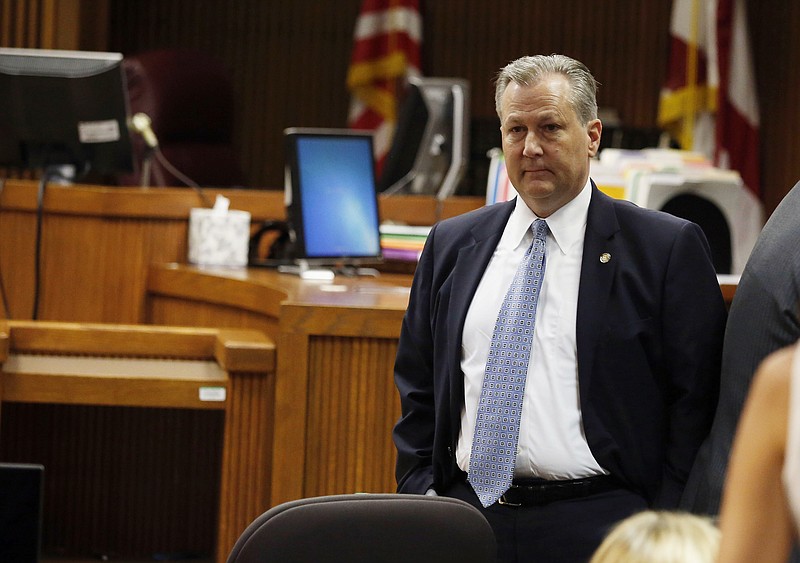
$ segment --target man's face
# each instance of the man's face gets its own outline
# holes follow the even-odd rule
[[[526,204],[540,217],[547,217],[577,196],[586,183],[589,173],[589,160],[598,150],[602,128],[600,121],[596,119],[582,126],[568,99],[570,87],[566,78],[560,75],[548,75],[532,86],[524,86],[511,82],[501,98],[501,123],[502,145],[509,178]]]

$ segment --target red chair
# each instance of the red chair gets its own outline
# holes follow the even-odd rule
[[[188,49],[166,49],[150,51],[126,57],[123,61],[127,82],[131,114],[144,113],[150,118],[161,155],[155,154],[139,134],[133,135],[135,173],[118,179],[122,185],[181,186],[189,184],[188,180],[205,187],[243,187],[246,183],[233,142],[234,112],[233,90],[228,71],[222,63],[206,54]]]

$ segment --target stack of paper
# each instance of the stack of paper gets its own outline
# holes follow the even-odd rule
[[[419,258],[431,228],[430,226],[417,226],[386,224],[380,225],[381,241],[381,248],[384,259],[390,260],[411,261],[416,262]]]

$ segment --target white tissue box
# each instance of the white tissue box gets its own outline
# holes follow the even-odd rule
[[[247,266],[250,235],[250,224],[251,216],[249,212],[236,210],[221,211],[216,209],[196,208],[191,210],[189,223],[188,258],[189,262],[197,265],[242,267]]]

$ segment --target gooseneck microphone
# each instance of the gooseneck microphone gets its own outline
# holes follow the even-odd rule
[[[197,183],[177,169],[167,160],[160,149],[158,140],[152,128],[152,119],[145,113],[139,112],[130,117],[129,122],[129,127],[140,135],[149,149],[143,159],[142,166],[141,187],[149,187],[150,174],[151,170],[151,158],[154,156],[160,162],[162,166],[177,178],[196,191],[203,203],[207,207],[213,207],[212,203],[201,187]],[[156,168],[155,173],[159,172]]]

